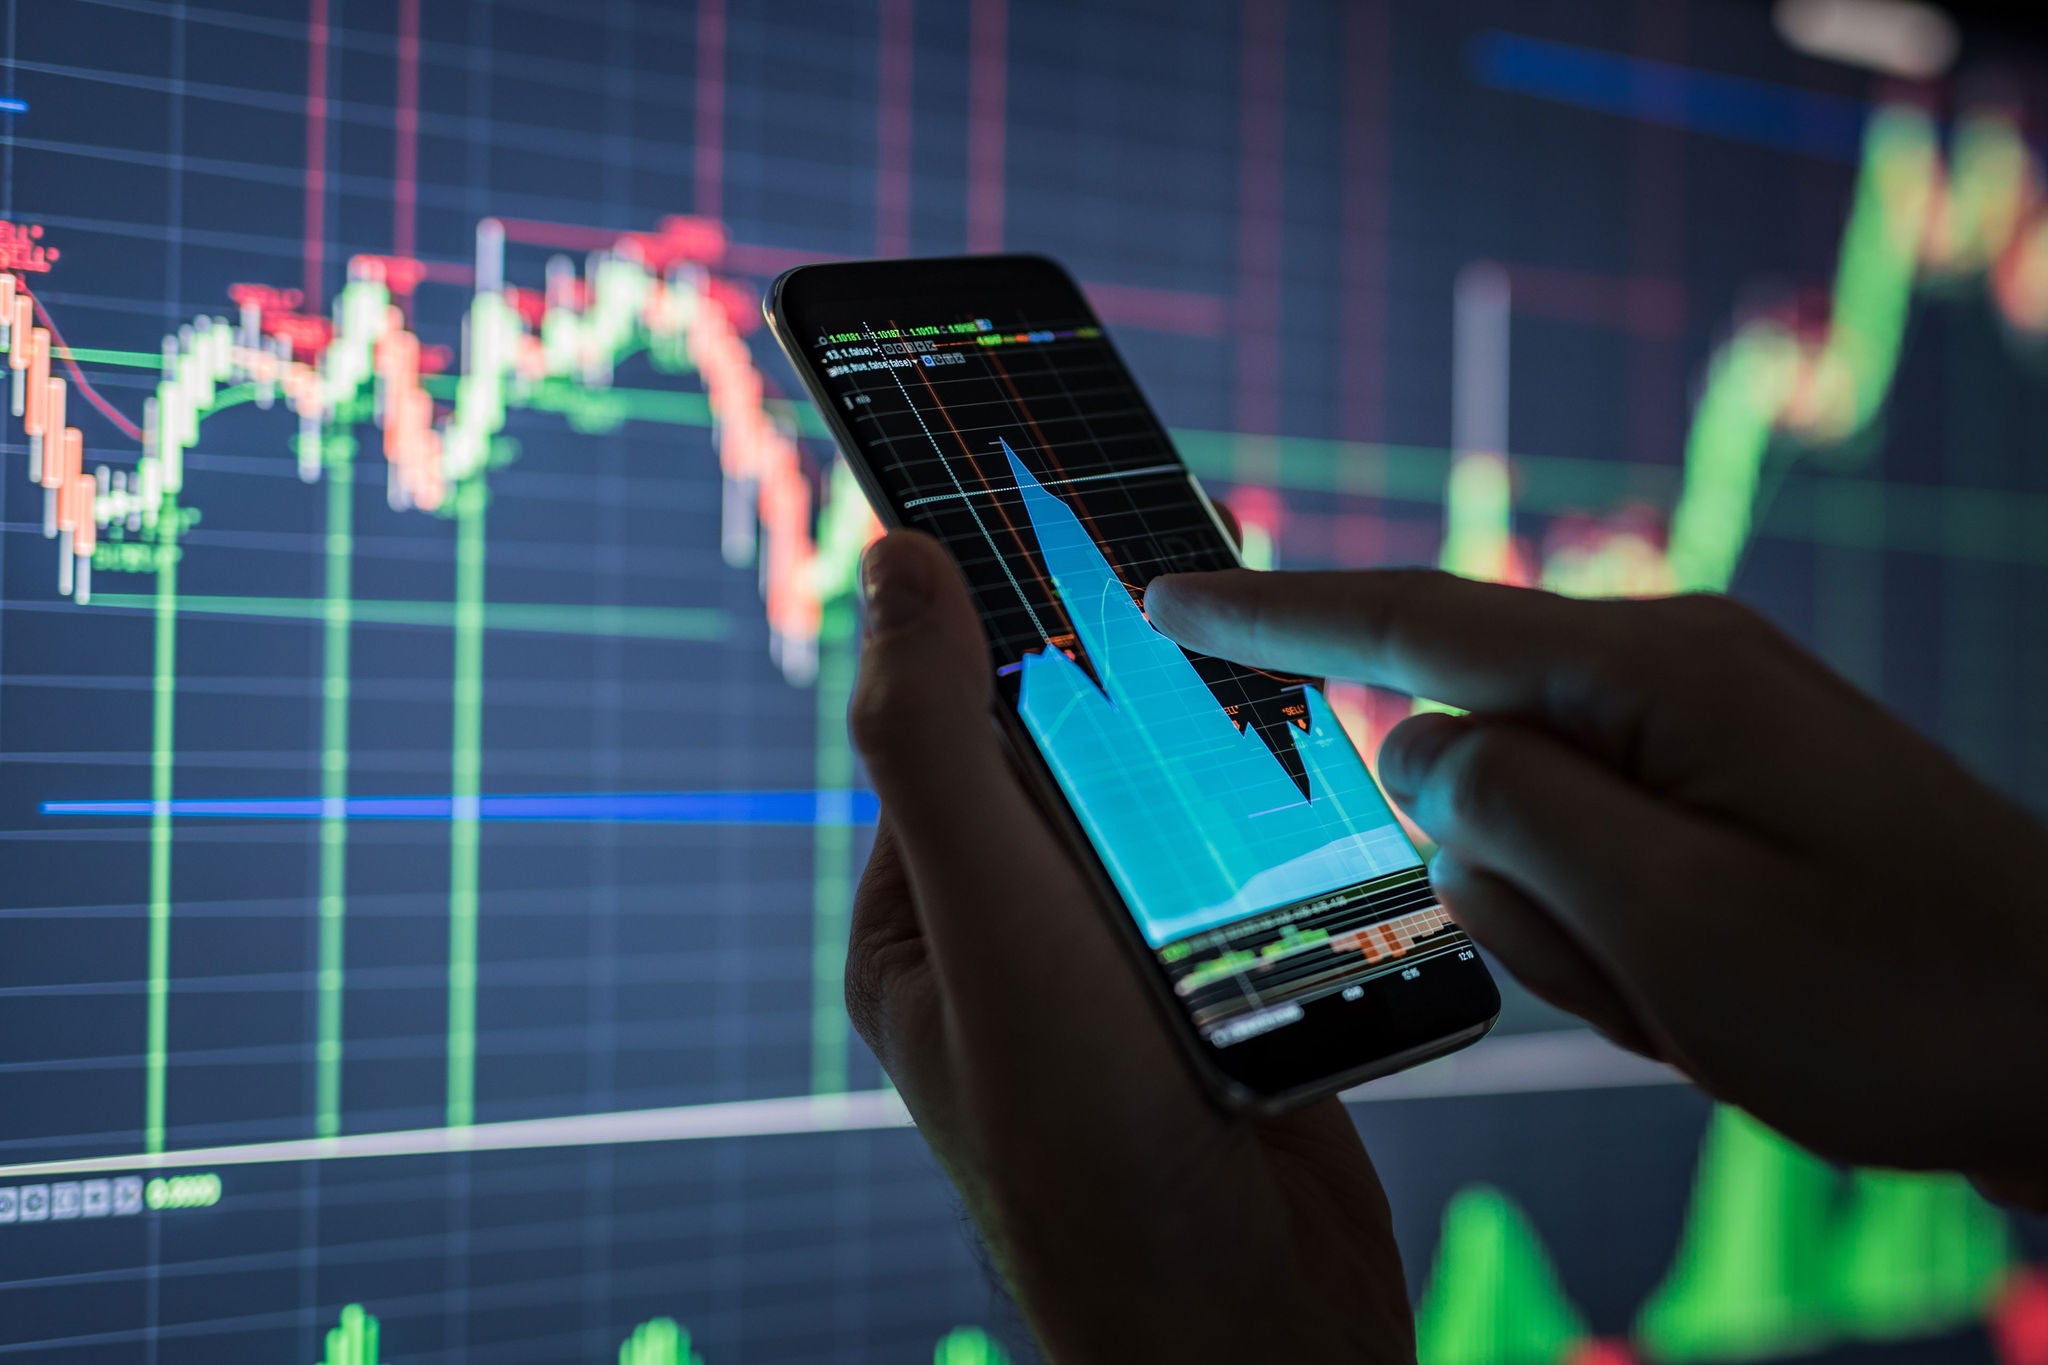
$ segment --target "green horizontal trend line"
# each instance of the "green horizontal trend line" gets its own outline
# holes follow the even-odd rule
[[[68,358],[81,363],[95,363],[147,369],[162,370],[162,358],[160,353],[77,347],[55,347],[55,351],[62,358]]]
[[[1762,536],[1817,544],[1890,549],[1974,561],[2048,565],[2048,495],[1914,483],[1813,472],[1781,486],[1755,529]],[[1264,438],[1269,459],[1256,480],[1287,491],[1361,496],[1433,506],[1441,504],[1453,452],[1440,447],[1284,436]],[[1680,493],[1684,474],[1670,464],[1552,455],[1512,454],[1518,507],[1542,516],[1631,504],[1670,506]],[[591,391],[559,380],[537,386],[524,407],[562,415],[579,431],[608,431],[627,421],[707,428],[713,421],[702,392],[619,387]],[[1245,480],[1234,453],[1243,436],[1234,432],[1179,427],[1170,435],[1196,476],[1221,483]],[[767,405],[807,437],[828,438],[823,419],[809,402],[772,399]],[[79,361],[157,367],[161,361],[154,354],[73,349]],[[1872,509],[1868,518],[1846,524],[1826,511],[1847,502]],[[223,392],[215,411],[253,398],[253,390],[244,386]],[[433,376],[426,386],[439,397],[453,395],[455,379]]]
[[[563,378],[552,378],[539,383],[522,396],[508,399],[508,405],[567,416],[573,427],[581,431],[608,430],[627,420],[709,428],[713,421],[707,394],[699,390],[653,389],[613,385],[595,389]],[[762,404],[772,415],[789,423],[801,437],[830,438],[830,431],[811,402],[771,398]],[[452,375],[425,376],[421,385],[436,398],[453,400],[461,382]]]
[[[1824,545],[1922,553],[1963,560],[2048,566],[2048,496],[2037,493],[1911,483],[1809,470],[1779,486],[1755,529],[1765,537]],[[1293,437],[1272,438],[1257,478],[1249,481],[1233,459],[1235,433],[1185,430],[1172,433],[1179,449],[1197,476],[1219,482],[1259,482],[1294,491],[1346,494],[1441,506],[1453,453],[1445,449]],[[1517,507],[1543,516],[1631,504],[1668,506],[1680,490],[1682,474],[1674,466],[1588,458],[1513,454]]]
[[[730,617],[721,609],[493,602],[485,604],[485,629],[516,632],[649,639],[717,641],[728,637]],[[324,598],[293,597],[181,595],[178,600],[180,615],[205,614],[316,622],[325,621],[328,605]],[[453,628],[458,624],[456,606],[452,602],[354,599],[349,606],[350,621],[359,624]],[[95,593],[92,606],[139,609],[154,607],[156,597],[147,594]]]
[[[1771,537],[2003,562],[2048,564],[2048,495],[1839,476],[1817,473],[1781,487],[1758,530]],[[1453,452],[1441,447],[1278,435],[1265,439],[1269,460],[1259,480],[1290,491],[1345,494],[1432,505],[1441,503]],[[1667,506],[1679,495],[1684,475],[1670,464],[1554,455],[1510,454],[1518,478],[1517,505],[1543,516],[1636,502]],[[561,415],[583,430],[607,430],[627,421],[708,428],[713,420],[702,392],[615,386],[598,391],[556,379],[537,386],[523,406]],[[1241,433],[1179,427],[1171,432],[1176,447],[1199,478],[1235,482],[1244,477],[1235,455]],[[813,404],[773,399],[767,405],[809,438],[830,436]],[[151,353],[72,348],[80,362],[160,367],[160,357]],[[1866,528],[1846,525],[1816,509],[1839,502],[1837,492],[1874,509]],[[425,383],[438,397],[452,397],[456,379],[437,375]],[[225,389],[215,409],[249,399],[254,393]]]

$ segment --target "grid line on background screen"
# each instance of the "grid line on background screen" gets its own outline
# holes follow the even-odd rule
[[[1588,593],[1731,590],[2039,813],[2048,799],[2048,384],[2036,69],[1970,39],[1939,118],[1893,85],[1785,49],[1761,4],[1604,0],[1571,10],[1373,0],[558,3],[552,0],[0,0],[0,1061],[0,1355],[71,1362],[1022,1362],[1034,1353],[841,1000],[847,910],[878,812],[842,726],[857,659],[856,563],[874,523],[758,319],[765,283],[791,264],[898,252],[1043,251],[1069,264],[1202,487],[1234,508],[1248,561],[1294,567],[1414,563]],[[1869,1356],[2040,1365],[2042,1229],[1996,1212],[1961,1182],[1831,1169],[1512,990],[1497,1041],[1370,1091],[1355,1113],[1391,1191],[1428,1365]],[[1149,418],[1027,343],[979,348],[1019,392],[957,423],[989,494],[927,462],[954,434],[889,435],[934,522],[1023,505],[997,443],[1095,528],[1134,587],[1167,561],[1139,500],[1178,476]],[[1368,756],[1407,702],[1337,685],[1328,703]],[[1039,649],[1060,628],[1012,607],[996,650]]]

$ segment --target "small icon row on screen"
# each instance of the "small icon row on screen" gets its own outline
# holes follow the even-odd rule
[[[0,1224],[30,1223],[138,1215],[144,1210],[144,1185],[140,1177],[131,1177],[0,1187]]]

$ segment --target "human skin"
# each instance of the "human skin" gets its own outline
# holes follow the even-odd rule
[[[1153,625],[1189,648],[1271,668],[1355,678],[1468,710],[1415,715],[1391,731],[1379,756],[1382,783],[1440,849],[1430,874],[1440,897],[1462,926],[1533,990],[1821,1154],[1852,1163],[1967,1172],[2006,1197],[2035,1203],[2048,1173],[2048,831],[1749,609],[1719,595],[1587,602],[1425,571],[1265,574],[1241,570],[1155,579],[1146,598]]]
[[[1829,1157],[1966,1173],[2008,1199],[2038,1198],[2048,1144],[2048,834],[1744,608],[1714,597],[1594,604],[1426,573],[1284,575],[1235,572],[1156,579],[1145,602],[1155,625],[1191,648],[1278,670],[1355,678],[1465,707],[1468,715],[1420,714],[1397,727],[1381,752],[1382,781],[1441,848],[1431,876],[1451,913],[1534,990]],[[1197,1085],[1110,926],[1113,913],[1019,781],[994,724],[985,641],[959,570],[929,536],[897,530],[871,548],[863,566],[868,632],[850,721],[885,814],[855,905],[846,974],[849,1010],[956,1185],[1049,1359],[1413,1359],[1412,1325],[1384,1194],[1354,1127],[1334,1099],[1261,1119],[1223,1111]]]
[[[1332,1098],[1263,1120],[1224,1112],[1198,1087],[1148,995],[1091,882],[1018,780],[994,723],[986,642],[960,573],[937,542],[899,530],[871,548],[863,564],[867,631],[850,724],[885,812],[854,906],[847,964],[848,1009],[958,1189],[1048,1359],[1059,1361],[1206,1360],[1413,1361],[1413,1328],[1387,1204],[1368,1155],[1341,1105]]]

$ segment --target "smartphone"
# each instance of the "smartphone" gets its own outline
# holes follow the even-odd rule
[[[883,523],[924,529],[951,550],[970,584],[990,643],[999,724],[1023,773],[1091,873],[1199,1075],[1226,1104],[1272,1110],[1390,1073],[1476,1042],[1497,1018],[1500,997],[1479,953],[1436,903],[1423,862],[1315,683],[1186,652],[1150,626],[1141,608],[1145,585],[1157,574],[1238,566],[1238,550],[1071,276],[1048,258],[1020,255],[808,265],[781,275],[765,303],[769,321]]]

